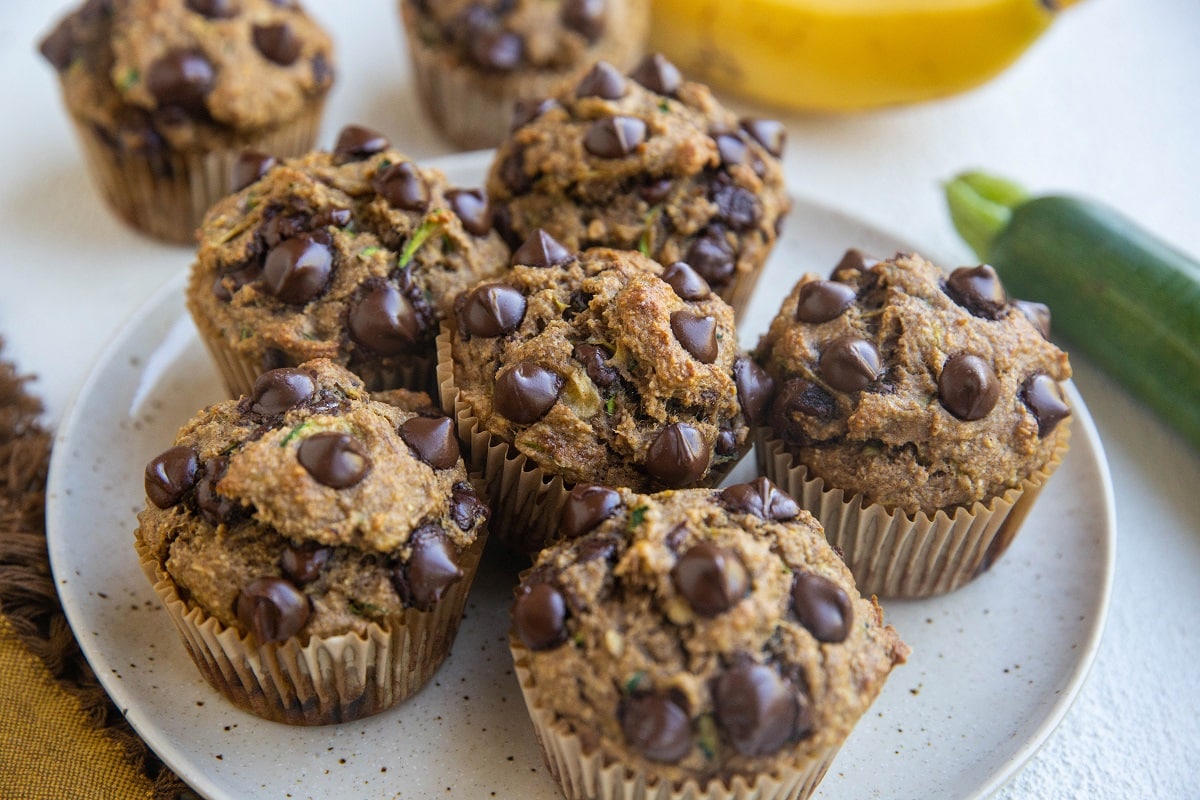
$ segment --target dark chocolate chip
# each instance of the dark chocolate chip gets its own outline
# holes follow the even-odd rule
[[[357,438],[342,432],[328,431],[315,434],[303,440],[297,450],[297,460],[317,482],[334,489],[345,489],[358,484],[371,469],[372,463],[365,447]]]
[[[456,435],[454,421],[446,416],[433,417],[417,416],[406,421],[399,427],[399,433],[404,440],[415,452],[417,457],[435,469],[450,469],[457,465],[460,455],[460,448]]]
[[[564,27],[577,32],[590,42],[596,42],[604,32],[606,21],[606,0],[564,0],[560,14]]]
[[[452,490],[451,509],[451,515],[456,525],[463,531],[470,530],[475,524],[488,516],[488,509],[480,499],[470,482],[461,481],[454,484]]]
[[[622,504],[620,494],[614,489],[594,484],[578,484],[572,489],[564,503],[560,525],[560,532],[568,539],[574,539],[595,528],[599,523],[613,515]]]
[[[227,456],[217,456],[204,463],[203,474],[198,480],[195,489],[195,500],[202,517],[214,526],[232,521],[238,512],[238,505],[234,500],[218,492],[216,486],[227,471],[229,461]]]
[[[853,304],[856,298],[856,289],[844,283],[825,280],[816,280],[804,284],[799,291],[795,317],[797,321],[814,324],[826,322],[839,317]]]
[[[835,418],[838,412],[836,401],[830,393],[820,386],[800,378],[787,380],[780,389],[771,407],[770,425],[789,445],[806,446],[814,441],[807,432],[810,422],[827,422]]]
[[[334,154],[342,161],[351,161],[360,160],[385,150],[390,146],[389,140],[380,133],[367,127],[356,125],[347,125],[340,132],[335,143]]]
[[[309,600],[296,586],[281,578],[268,576],[254,579],[241,589],[236,601],[236,615],[243,629],[252,634],[259,644],[285,641],[299,632],[307,622],[311,613]]]
[[[492,229],[492,217],[487,198],[481,189],[452,189],[446,192],[446,198],[455,214],[459,217],[465,229],[474,236],[486,236]]]
[[[513,132],[529,124],[540,117],[549,110],[558,105],[557,101],[551,98],[534,99],[519,99],[515,102],[510,129]]]
[[[991,366],[978,356],[964,352],[947,360],[938,379],[939,397],[942,404],[951,414],[964,421],[978,420],[988,415],[998,400],[1000,389],[999,382]]]
[[[738,448],[738,442],[736,434],[728,430],[722,430],[718,435],[714,447],[714,453],[719,456],[727,457],[735,454]]]
[[[146,81],[147,88],[159,104],[165,106],[176,106],[190,112],[201,112],[205,110],[205,101],[214,86],[215,72],[212,64],[202,52],[197,50],[171,50],[153,62],[147,70]]]
[[[747,663],[727,669],[717,680],[714,691],[714,702],[717,721],[727,732],[736,750],[741,754],[752,757],[768,756],[779,750],[795,733],[800,713],[800,701],[794,688],[782,679],[774,669],[766,665]]]
[[[812,573],[796,572],[791,592],[793,610],[801,624],[819,641],[827,643],[841,643],[849,634],[853,621],[853,609],[849,595],[841,586],[826,577]]]
[[[879,260],[867,255],[861,250],[854,248],[849,248],[845,252],[833,271],[835,274],[840,271],[847,270],[862,272],[866,271],[879,263]]]
[[[500,161],[498,171],[502,182],[513,195],[522,195],[532,187],[534,181],[532,176],[526,172],[524,151],[514,146],[511,152]]]
[[[583,365],[590,379],[599,387],[606,388],[614,384],[619,379],[619,374],[615,367],[608,363],[613,354],[601,345],[583,343],[575,346],[573,350],[573,357]]]
[[[1007,295],[993,267],[985,264],[973,268],[961,267],[952,271],[946,282],[946,293],[958,304],[976,316],[993,320],[999,317],[1007,305]]]
[[[721,164],[725,167],[746,163],[749,157],[749,150],[745,142],[736,134],[720,133],[713,137],[718,149]]]
[[[782,155],[786,142],[786,127],[778,120],[767,119],[748,118],[741,120],[740,127],[757,142],[771,155],[777,158]]]
[[[639,118],[627,116],[611,116],[596,121],[588,129],[584,138],[584,147],[591,154],[601,158],[613,159],[627,156],[646,140],[647,128],[645,122]]]
[[[622,731],[628,744],[648,760],[664,763],[676,763],[692,751],[692,736],[691,723],[687,710],[667,694],[645,693],[626,698],[621,704],[619,715]]]
[[[411,554],[406,565],[396,572],[402,572],[402,576],[398,581],[394,572],[394,583],[400,583],[401,594],[407,603],[419,609],[430,610],[452,585],[463,578],[464,572],[459,565],[455,547],[440,528],[434,525],[425,525],[413,534]]]
[[[767,477],[761,476],[751,482],[733,485],[723,490],[720,496],[724,505],[732,512],[751,514],[765,520],[784,521],[793,519],[799,515],[800,507],[791,496],[779,489]]]
[[[773,378],[749,356],[741,355],[735,359],[733,368],[738,400],[747,423],[752,425],[764,420],[766,411],[772,399],[775,383]]]
[[[392,284],[381,279],[374,279],[366,283],[361,293],[348,310],[347,323],[351,338],[358,343],[381,355],[397,355],[410,349],[413,344],[419,340],[423,331],[416,311],[409,300]]]
[[[704,617],[714,617],[728,610],[738,603],[749,591],[750,579],[744,564],[735,552],[710,542],[701,542],[689,548],[679,559],[672,572],[672,578],[677,591],[685,598],[696,613]]]
[[[327,87],[332,84],[333,76],[333,70],[325,53],[321,52],[316,52],[310,60],[310,65],[312,73],[312,77],[314,85],[320,87]]]
[[[144,481],[145,493],[154,505],[161,509],[169,508],[179,503],[187,492],[195,485],[199,466],[195,451],[189,446],[180,445],[168,449],[149,461],[145,468]]]
[[[673,179],[669,177],[665,177],[653,181],[638,188],[638,195],[650,205],[657,205],[664,202],[670,194],[675,184]]]
[[[565,601],[561,593],[548,583],[539,583],[531,586],[519,587],[511,611],[515,631],[525,646],[534,651],[549,650],[557,647],[566,641],[567,632],[565,624],[567,610]]]
[[[598,61],[593,67],[579,82],[576,89],[576,97],[582,98],[589,97],[596,97],[612,100],[619,99],[627,92],[626,78],[610,63],[603,61]]]
[[[75,47],[70,18],[64,18],[57,25],[39,44],[39,52],[58,71],[66,70],[74,58]]]
[[[232,191],[237,192],[260,179],[274,166],[278,163],[276,158],[268,154],[257,151],[243,151],[231,168],[230,182]]]
[[[558,374],[530,361],[522,361],[497,373],[493,397],[493,404],[496,411],[516,424],[531,424],[542,418],[556,403],[563,381]]]
[[[210,19],[227,19],[236,16],[240,11],[240,3],[236,0],[186,0],[187,8]]]
[[[333,267],[333,254],[327,245],[306,234],[282,241],[268,252],[263,267],[262,280],[267,291],[284,303],[302,306],[323,292],[328,283]]]
[[[712,315],[700,315],[689,309],[685,308],[672,313],[670,317],[671,329],[681,346],[701,363],[710,364],[716,360],[718,353],[717,322]]]
[[[676,261],[667,267],[663,273],[662,277],[672,288],[678,297],[686,301],[702,301],[711,295],[711,289],[702,276],[689,265],[682,261]]]
[[[390,206],[404,210],[421,212],[425,211],[429,203],[429,189],[416,166],[412,162],[402,161],[391,164],[377,172],[371,182],[373,190],[387,201]]]
[[[1027,318],[1045,339],[1049,339],[1051,331],[1051,313],[1049,307],[1043,303],[1024,300],[1015,300],[1011,303]]]
[[[501,283],[485,283],[474,288],[464,295],[461,303],[457,304],[456,313],[461,330],[466,336],[496,337],[514,330],[522,323],[526,309],[526,301],[522,293],[512,286]]]
[[[713,286],[722,287],[727,284],[735,271],[736,263],[736,256],[733,248],[726,239],[725,232],[720,226],[711,225],[693,241],[685,257],[686,262]]]
[[[253,26],[252,37],[255,46],[264,57],[270,61],[281,66],[289,66],[296,61],[302,51],[302,41],[291,26],[285,22]]]
[[[471,60],[482,69],[499,73],[511,72],[520,66],[524,56],[525,44],[521,36],[513,32],[497,28],[490,28],[477,32],[468,39],[468,54]]]
[[[283,414],[292,408],[309,399],[316,392],[316,385],[312,377],[306,372],[293,368],[281,368],[265,372],[256,379],[251,395],[252,404],[251,409],[254,413],[265,416],[274,416]]]
[[[1071,413],[1070,407],[1066,402],[1059,383],[1045,373],[1038,372],[1027,379],[1021,388],[1020,397],[1037,421],[1039,436],[1044,437],[1053,431],[1057,425]]]
[[[714,185],[711,194],[713,202],[717,205],[717,216],[734,230],[743,231],[753,228],[758,224],[762,216],[762,206],[760,200],[752,191],[728,181],[720,181]]]
[[[511,266],[521,265],[535,267],[549,267],[570,262],[574,257],[567,249],[543,229],[537,228],[527,239],[511,256]]]
[[[280,568],[288,578],[298,586],[303,586],[317,579],[325,566],[333,555],[333,548],[308,543],[302,546],[289,545],[284,548],[280,560]]]
[[[688,423],[676,422],[663,428],[648,447],[644,466],[648,474],[670,488],[681,488],[694,483],[703,477],[710,463],[711,455],[708,443],[698,429]]]
[[[682,76],[678,68],[660,53],[652,53],[644,57],[630,75],[631,78],[646,88],[661,95],[674,96],[683,82]]]
[[[880,376],[882,369],[880,355],[874,344],[860,337],[852,335],[844,335],[827,344],[820,357],[819,366],[820,375],[829,386],[839,391],[852,392],[864,389]]]

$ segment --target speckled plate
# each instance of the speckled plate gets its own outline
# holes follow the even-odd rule
[[[443,797],[551,799],[559,794],[543,764],[504,645],[512,573],[496,567],[481,569],[453,652],[432,683],[408,702],[368,721],[304,730],[260,720],[229,705],[201,679],[139,569],[132,545],[135,514],[143,505],[143,465],[170,442],[175,430],[201,406],[221,399],[220,382],[183,307],[184,276],[179,274],[124,326],[80,389],[60,428],[51,465],[47,524],[51,563],[65,611],[87,657],[116,704],[161,758],[203,795],[212,798],[416,798]],[[987,796],[1013,775],[1055,728],[1082,684],[1099,643],[1111,588],[1115,529],[1111,481],[1092,419],[1074,387],[1067,387],[1075,411],[1071,452],[1045,490],[1011,549],[988,574],[949,596],[917,602],[887,602],[886,615],[914,649],[910,662],[895,671],[880,698],[857,727],[816,793],[821,798],[970,798]],[[801,271],[828,272],[848,245],[883,255],[911,246],[852,217],[798,199],[748,311],[742,341],[752,346]],[[486,154],[467,154],[438,163],[460,185],[479,185],[488,160]],[[753,458],[745,460],[733,479],[746,479]]]

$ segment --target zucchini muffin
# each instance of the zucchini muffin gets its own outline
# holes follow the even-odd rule
[[[40,51],[58,72],[64,102],[74,124],[93,180],[115,213],[139,231],[169,242],[191,245],[206,209],[231,190],[231,172],[240,153],[250,148],[280,157],[300,155],[313,146],[333,76],[332,44],[324,30],[295,3],[269,0],[90,0],[66,18],[41,42]]]
[[[416,84],[424,107],[443,134],[461,149],[494,148],[507,132],[515,110],[521,102],[535,102],[583,74],[595,60],[606,60],[629,69],[642,54],[649,27],[650,0],[399,0]]]
[[[479,280],[508,269],[509,249],[492,229],[489,205],[481,190],[451,187],[440,170],[423,168],[396,151],[380,133],[353,124],[342,131],[332,152],[312,152],[301,158],[281,161],[249,153],[239,163],[246,186],[217,204],[205,218],[187,292],[187,306],[233,397],[246,393],[263,370],[295,365],[314,358],[329,358],[357,373],[372,391],[402,387],[426,392],[434,388],[435,340],[441,320],[451,312],[456,294]]]
[[[1048,312],[1042,305],[1010,300],[991,266],[961,267],[947,274],[915,253],[880,261],[851,249],[827,280],[808,273],[795,285],[757,348],[756,359],[774,379],[775,393],[765,427],[759,431],[761,468],[818,515],[833,543],[841,548],[863,591],[892,596],[921,596],[955,589],[989,567],[1007,548],[1043,484],[1067,449],[1069,407],[1060,384],[1071,376],[1067,355],[1046,339]]]
[[[458,419],[460,438],[468,444],[470,468],[485,475],[498,537],[518,550],[534,553],[557,528],[559,509],[572,484],[592,481],[646,490],[717,485],[749,448],[749,422],[762,404],[764,375],[738,347],[732,311],[687,264],[662,265],[636,252],[596,247],[575,255],[540,230],[513,254],[513,268],[499,279],[484,281],[459,297],[455,319],[438,342],[442,405]]]
[[[609,63],[599,62],[582,79],[540,104],[530,105],[495,154],[486,186],[496,206],[497,226],[514,246],[541,227],[573,251],[595,246],[638,250],[664,264],[685,261],[740,313],[752,292],[759,273],[777,239],[780,225],[789,207],[781,164],[786,131],[778,121],[740,117],[723,107],[704,85],[684,80],[674,66],[657,54],[648,56],[627,76]]]
[[[564,514],[564,540],[543,551],[517,587],[510,644],[522,690],[547,762],[568,798],[691,800],[727,798],[805,798],[810,795],[854,725],[878,695],[894,665],[904,662],[909,651],[891,626],[883,625],[880,606],[860,595],[846,566],[824,538],[819,523],[764,477],[720,490],[685,490],[646,495],[594,485],[575,487]]]
[[[135,542],[141,562],[198,668],[215,688],[237,706],[271,720],[305,725],[347,721],[379,712],[416,692],[435,672],[450,650],[486,536],[487,510],[469,482],[450,418],[424,415],[371,399],[358,378],[326,359],[264,373],[249,396],[205,408],[180,429],[171,447],[150,460],[145,470],[146,509],[139,514]]]

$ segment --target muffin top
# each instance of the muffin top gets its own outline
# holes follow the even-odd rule
[[[704,85],[683,80],[676,68],[659,55],[650,55],[627,78],[606,62],[598,64],[578,82],[551,99],[519,109],[513,132],[498,148],[488,178],[488,192],[496,204],[497,226],[513,244],[541,227],[572,249],[600,246],[637,249],[665,264],[684,259],[719,291],[737,274],[760,267],[777,237],[777,227],[789,207],[780,161],[785,139],[784,127],[775,121],[740,118],[719,104]]]
[[[432,360],[439,321],[451,311],[455,294],[478,280],[507,269],[509,249],[492,229],[487,201],[480,190],[451,188],[440,170],[424,169],[390,148],[384,136],[357,125],[344,128],[332,152],[317,152],[282,162],[254,153],[242,157],[244,188],[214,205],[205,218],[188,291],[188,307],[204,331],[247,357],[261,360],[264,368],[292,365],[314,358],[330,358],[358,373],[378,371],[420,355]],[[368,379],[370,389],[385,388]]]
[[[458,561],[481,534],[487,512],[469,483],[450,418],[425,415],[370,399],[358,377],[327,360],[316,360],[300,366],[263,373],[251,396],[206,407],[179,430],[172,447],[150,460],[144,474],[148,505],[139,515],[138,539],[180,589],[180,595],[225,625],[252,634],[261,642],[365,632],[371,621],[384,621],[410,607],[428,610],[463,573]]]
[[[513,268],[499,279],[486,281],[459,296],[450,342],[456,387],[481,426],[568,483],[590,481],[640,488],[703,485],[715,466],[739,457],[748,445],[747,408],[759,408],[761,371],[738,349],[732,311],[687,264],[662,265],[635,252],[593,247],[575,256],[540,230],[513,254]]]
[[[929,514],[996,496],[1017,485],[1047,462],[1069,426],[1060,423],[1071,413],[1059,384],[1071,376],[1067,355],[1047,340],[1050,313],[1043,305],[1009,299],[991,266],[963,267],[946,274],[916,254],[900,254],[880,262],[851,249],[826,281],[807,273],[794,287],[756,349],[757,360],[775,380],[776,393],[768,416],[771,427],[812,474],[834,487],[894,509]]]
[[[573,489],[562,517],[566,538],[543,552],[522,579],[512,609],[514,649],[532,687],[532,707],[547,709],[581,739],[585,753],[600,751],[608,763],[638,764],[674,782],[771,774],[788,765],[803,765],[841,742],[878,693],[892,668],[909,653],[874,601],[861,597],[844,563],[826,541],[819,523],[765,477],[721,490],[691,489],[645,495],[593,485]]]
[[[161,135],[177,150],[196,146],[204,136],[215,131],[254,132],[294,119],[316,96],[324,95],[332,83],[332,41],[297,3],[268,0],[91,0],[67,17],[42,41],[41,52],[61,73],[67,106],[114,135]]]

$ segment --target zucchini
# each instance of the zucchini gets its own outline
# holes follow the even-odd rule
[[[1032,197],[1014,183],[982,173],[963,173],[946,184],[945,191],[951,217],[958,232],[982,260],[992,264],[1012,296],[1043,302],[1051,308],[1056,332],[1121,383],[1200,449],[1200,262],[1170,246],[1127,217],[1102,204],[1083,198],[1056,195]]]

